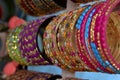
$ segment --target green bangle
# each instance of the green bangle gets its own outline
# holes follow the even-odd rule
[[[25,25],[22,25],[18,27],[13,31],[9,34],[6,45],[7,45],[7,50],[10,57],[14,60],[20,64],[24,65],[28,65],[28,64],[25,58],[22,58],[21,53],[19,49],[18,41],[19,39],[19,34],[24,26]]]

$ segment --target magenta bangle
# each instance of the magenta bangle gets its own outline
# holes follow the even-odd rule
[[[97,71],[101,71],[101,72],[110,72],[99,63],[100,60],[98,61],[98,60],[96,60],[96,56],[93,54],[92,49],[90,49],[90,47],[88,47],[88,46],[91,46],[89,45],[88,40],[89,40],[89,37],[90,35],[89,34],[90,29],[88,25],[91,23],[92,17],[93,17],[92,14],[94,14],[95,11],[96,11],[97,7],[99,7],[99,5],[97,4],[92,7],[86,15],[83,20],[85,23],[83,23],[83,25],[81,26],[81,29],[84,30],[84,34],[82,34],[82,31],[80,31],[81,33],[80,32],[81,36],[84,36],[84,38],[82,39],[84,43],[83,43],[84,46],[86,46],[85,49],[86,50],[86,57],[89,58],[90,61],[89,62],[91,62],[93,66],[95,66],[96,69],[97,69]],[[82,27],[82,26],[84,26]],[[91,17],[90,17],[91,16]],[[82,37],[81,37],[82,38]]]
[[[98,14],[101,9],[102,8],[103,8],[101,12],[102,12],[100,16],[97,17],[95,25],[95,32],[94,33],[95,37],[95,41],[94,41],[98,48],[101,49],[100,53],[104,58],[104,62],[106,66],[106,68],[108,68],[113,69],[111,70],[115,73],[120,73],[119,71],[118,71],[120,67],[116,65],[118,65],[115,61],[110,53],[109,49],[107,45],[106,37],[105,33],[106,35],[106,27],[108,19],[110,15],[111,10],[115,7],[108,8],[110,7],[108,6],[116,6],[114,5],[118,3],[114,1],[114,3],[113,1],[111,5],[109,1],[107,2],[106,1],[103,5],[102,4],[100,9],[97,9],[96,15],[97,14]],[[106,14],[106,13],[108,9],[110,9],[108,13],[110,14]],[[120,0],[117,0],[119,1],[120,1]]]
[[[28,25],[24,27],[24,28],[19,35],[20,39],[19,40],[20,49],[22,54],[22,57],[27,59],[27,62],[32,64],[33,65],[48,64],[52,63],[49,61],[51,60],[46,60],[42,54],[44,53],[40,52],[39,48],[38,47],[37,38],[39,30],[40,27],[45,20],[47,20],[47,18],[45,17],[31,22],[29,23],[28,24]]]
[[[107,39],[106,39],[106,35],[105,35],[106,34],[106,27],[107,27],[107,24],[110,14],[115,7],[115,6],[120,3],[120,0],[115,0],[114,2],[113,1],[112,2],[111,1],[108,1],[108,2],[107,1],[105,5],[107,4],[108,5],[107,8],[104,10],[104,13],[102,15],[100,19],[105,21],[104,24],[102,24],[100,25],[100,33],[101,35],[100,36],[101,47],[102,47],[104,53],[105,53],[105,55],[109,61],[109,63],[111,63],[111,65],[113,65],[111,66],[113,70],[115,71],[116,73],[120,73],[119,69],[120,70],[120,64],[117,63],[110,52],[110,50],[107,43],[107,41],[106,41]],[[116,68],[117,70],[115,70]],[[106,13],[106,12],[108,12]],[[109,13],[107,14],[107,13]],[[110,3],[111,2],[111,3]],[[113,67],[112,66],[113,66]]]
[[[80,58],[88,65],[89,68],[93,69],[93,71],[96,71],[96,68],[89,61],[85,54],[83,54],[85,52],[82,48],[83,48],[83,45],[81,44],[82,43],[82,40],[84,36],[82,38],[81,35],[84,33],[83,30],[81,30],[82,29],[82,26],[80,25],[81,27],[80,27],[80,30],[77,30],[76,35],[77,35],[77,39],[76,40],[77,40],[78,48],[79,49],[79,56],[80,56]],[[82,12],[82,14],[87,13],[85,11],[90,9],[90,6],[85,9],[85,10]],[[80,16],[82,18],[82,15]],[[79,33],[82,33],[82,34]],[[83,16],[84,17],[84,16]],[[83,21],[83,20],[82,20]],[[82,32],[81,32],[82,31]]]
[[[100,49],[99,45],[97,44],[98,40],[96,40],[96,35],[97,35],[97,32],[96,32],[97,31],[96,28],[99,28],[100,23],[99,25],[95,25],[95,29],[94,30],[95,41],[91,41],[90,45],[91,44],[92,47],[92,50],[93,50],[94,54],[97,54],[97,57],[96,58],[97,58],[97,60],[99,60],[99,63],[102,64],[103,67],[110,71],[111,74],[111,68],[109,68],[108,64],[106,64],[106,61],[107,61],[106,56],[104,56],[104,53],[101,52],[100,50],[98,50],[98,47]],[[104,9],[104,6],[103,6],[104,3],[102,3],[101,5],[99,3],[100,7],[96,11],[94,15],[98,14],[100,10],[102,12],[101,10],[102,10],[102,7]],[[100,21],[99,18],[97,17],[96,22],[95,23],[99,23]],[[96,50],[95,50],[95,44],[97,48],[96,48]],[[106,6],[106,5],[105,6]],[[103,20],[102,21],[103,21]],[[94,50],[93,49],[94,49]],[[99,51],[99,52],[98,52]],[[103,60],[104,59],[104,60]]]

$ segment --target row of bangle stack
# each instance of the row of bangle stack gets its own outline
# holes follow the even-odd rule
[[[30,22],[26,22],[25,24],[18,26],[15,30],[10,33],[6,44],[9,55],[12,59],[23,65],[56,65],[62,68],[63,69],[70,71],[92,71],[97,72],[116,73],[120,73],[120,65],[119,61],[120,57],[119,51],[120,51],[119,45],[120,45],[119,39],[120,41],[120,19],[119,21],[120,16],[117,11],[112,12],[120,2],[120,0],[109,0],[102,2],[98,2],[92,5],[87,5],[83,7],[78,7],[74,10],[67,12],[65,12],[57,16],[45,17],[39,18],[41,19],[34,20]],[[31,4],[31,3],[35,3],[35,1],[33,0],[29,1],[25,0],[22,2],[26,1],[26,3],[30,3],[30,5],[34,9],[38,9],[38,10],[35,11],[40,11],[41,13],[45,13],[40,10]],[[47,0],[36,0],[42,2],[47,4]],[[40,14],[39,12],[34,12],[33,15],[37,13]],[[26,11],[29,10],[25,8]],[[52,3],[50,4],[54,4],[56,3]],[[57,10],[57,7],[53,7],[56,8]],[[53,12],[52,9],[51,12]],[[18,0],[21,1],[23,0]]]
[[[42,73],[33,71],[22,70],[18,70],[17,72],[16,70],[16,73],[10,76],[9,76],[3,80],[59,80],[57,79],[61,80],[59,79],[66,80],[87,80],[85,79],[81,79],[69,77],[63,78],[61,77],[63,76],[50,74],[46,73]]]

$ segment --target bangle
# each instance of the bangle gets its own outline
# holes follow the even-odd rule
[[[50,23],[46,28],[44,35],[44,40],[43,38],[45,53],[46,51],[47,56],[52,59],[52,63],[59,65],[57,66],[61,66],[62,63],[64,68],[64,64],[65,64],[63,60],[65,59],[61,59],[60,55],[61,55],[60,51],[58,49],[56,37],[57,32],[58,28],[58,26],[62,20],[63,20],[65,15],[67,14],[65,13],[63,14],[62,14],[54,18],[52,22],[50,22]]]
[[[73,1],[75,3],[85,3],[93,1],[98,1],[96,0],[70,0]]]
[[[98,4],[96,4],[98,6],[94,7],[91,11],[87,19],[87,15],[86,15],[87,20],[86,20],[86,24],[82,26],[85,26],[85,32],[84,32],[84,35],[85,37],[84,37],[84,40],[85,42],[84,43],[86,47],[89,56],[88,57],[90,57],[90,60],[93,62],[94,62],[95,65],[96,65],[98,71],[101,71],[101,72],[108,72],[111,73],[111,71],[108,70],[103,66],[103,63],[101,63],[101,60],[99,59],[99,57],[96,52],[92,52],[92,50],[93,48],[91,49],[90,44],[89,44],[89,36],[91,36],[89,35],[90,32],[89,32],[90,31],[90,23],[91,23],[92,18],[96,10],[99,6]],[[84,18],[84,21],[85,21],[85,18]],[[93,53],[95,53],[94,55]],[[100,3],[99,3],[100,4]],[[82,33],[81,34],[82,34]],[[82,35],[81,35],[82,36]]]
[[[58,46],[60,51],[63,52],[62,55],[63,53],[62,57],[65,57],[65,61],[66,65],[70,68],[70,70],[76,71],[80,70],[78,71],[88,70],[86,69],[85,68],[86,65],[81,60],[78,56],[78,50],[75,42],[75,38],[74,34],[75,30],[74,26],[80,14],[85,8],[79,8],[81,9],[77,9],[73,11],[68,12],[68,16],[63,20],[59,26],[58,35],[57,33],[58,37],[57,35],[59,45]],[[72,57],[72,61],[71,59]]]
[[[92,62],[90,61],[90,58],[85,55],[85,53],[86,52],[83,46],[84,43],[83,44],[81,44],[83,41],[82,41],[83,37],[81,37],[83,33],[83,31],[81,32],[81,28],[82,27],[81,25],[84,18],[89,9],[90,10],[91,9],[91,6],[88,6],[81,14],[77,23],[76,26],[77,29],[80,29],[80,30],[77,30],[76,34],[77,35],[76,38],[77,38],[77,44],[78,44],[79,54],[80,57],[88,65],[89,68],[92,69],[92,71],[96,71],[95,65],[93,66]],[[82,53],[84,53],[83,55]],[[82,34],[81,34],[82,33]],[[87,59],[88,58],[88,59]],[[89,59],[89,60],[88,60]]]
[[[102,33],[100,29],[100,26],[103,24],[101,24],[104,19],[105,22],[107,18],[106,17],[105,15],[103,19],[103,16],[101,18],[101,14],[104,15],[104,11],[106,15],[108,14],[107,10],[108,8],[108,10],[111,9],[106,7],[111,5],[110,4],[111,3],[113,3],[112,1],[109,2],[102,3],[104,4],[102,5],[101,6],[101,10],[98,9],[96,13],[97,17],[96,15],[96,22],[95,27],[94,31],[95,29],[94,36],[95,37],[91,36],[95,39],[93,39],[91,45],[94,49],[98,49],[98,51],[96,50],[98,52],[96,52],[98,55],[101,54],[99,55],[103,57],[102,59],[101,59],[104,64],[104,65],[106,68],[107,69],[111,70],[111,68],[113,72],[118,73],[120,72],[115,69],[119,69],[120,68],[116,68],[114,64],[114,62],[113,64],[111,58],[108,58],[108,54],[107,56],[105,55],[109,53],[103,51],[106,50],[105,47],[106,45],[104,43],[106,42],[102,43],[104,42],[101,42],[101,40],[105,40],[106,38],[101,37],[100,39],[100,36],[103,36],[103,32]],[[103,30],[103,28],[106,28],[102,26],[101,30],[102,29],[102,32]],[[103,44],[104,46],[104,47],[103,49]],[[114,2],[114,4],[115,3],[117,2]],[[109,4],[108,4],[106,3],[110,3]],[[105,37],[105,32],[104,34]],[[99,59],[100,58],[101,58],[100,56]]]
[[[20,49],[23,57],[27,59],[27,62],[33,65],[48,64],[52,64],[50,59],[45,55],[44,50],[43,53],[41,52],[37,38],[38,39],[40,39],[40,36],[37,34],[39,34],[39,30],[41,26],[48,18],[44,17],[44,18],[39,19],[35,21],[33,21],[29,23],[28,22],[28,26],[27,24],[21,32],[20,31],[19,37],[20,35],[19,43]]]
[[[11,58],[16,61],[20,64],[24,65],[28,65],[28,63],[27,63],[25,58],[22,57],[20,52],[18,44],[19,38],[19,36],[18,36],[24,25],[21,25],[18,27],[13,31],[9,34],[6,44],[8,53]]]
[[[110,50],[107,43],[106,38],[105,31],[106,33],[106,27],[108,26],[106,26],[108,18],[109,18],[110,14],[112,9],[115,8],[116,5],[120,3],[120,1],[118,0],[119,1],[116,0],[114,1],[108,1],[108,4],[107,2],[105,3],[109,5],[106,7],[108,8],[106,8],[104,13],[102,14],[106,17],[103,18],[102,16],[101,19],[106,20],[104,23],[104,24],[105,25],[101,24],[100,27],[103,25],[103,28],[99,29],[101,30],[100,33],[101,33],[100,38],[102,38],[100,41],[102,48],[104,52],[110,63],[111,64],[113,65],[111,66],[115,72],[116,73],[120,73],[119,68],[120,70],[120,66],[113,57],[111,53],[110,54]],[[101,32],[102,30],[103,32],[103,33]],[[112,3],[113,3],[113,4],[112,5]],[[104,37],[103,35],[104,34]],[[104,39],[105,39],[105,40],[104,41]],[[114,70],[115,69],[117,70]]]
[[[17,71],[15,74],[14,74],[6,78],[5,80],[46,80],[53,76],[53,74],[43,73],[30,71],[22,70]]]
[[[20,70],[18,71],[14,74],[6,78],[6,80],[28,80],[26,79],[32,76],[37,74],[37,72],[28,71],[24,70]]]
[[[97,18],[97,16],[99,16],[99,14],[97,13],[97,11],[102,12],[102,11],[105,8],[106,5],[104,7],[103,4],[101,4],[101,8],[100,7],[98,9],[97,8],[95,13],[93,17],[92,23],[91,23],[92,25],[91,25],[91,29],[90,30],[92,31],[90,32],[90,38],[93,38],[91,39],[90,43],[92,50],[94,53],[95,56],[96,56],[96,58],[99,62],[104,68],[108,69],[110,72],[113,72],[113,71],[111,71],[111,68],[108,67],[105,61],[106,60],[106,57],[103,54],[101,54],[102,52],[101,51],[103,50],[101,48],[100,46],[98,48],[96,48],[97,45],[96,46],[94,41],[95,40],[94,37],[96,34],[94,34],[96,32],[94,31],[95,20]],[[91,42],[91,41],[93,41]],[[102,7],[103,6],[103,7]],[[96,21],[97,22],[97,21]],[[95,27],[96,28],[96,27]]]
[[[18,0],[17,2],[25,12],[31,15],[36,16],[44,15],[54,13],[64,9],[65,8],[60,6],[56,3],[54,3],[58,1],[53,2],[55,1],[53,0],[29,0],[31,1],[25,0]]]
[[[25,0],[17,0],[19,1],[15,0],[18,2],[18,6],[20,6],[23,11],[27,13],[31,13],[29,14],[34,15],[33,9],[29,7],[29,6]]]
[[[69,77],[67,77],[64,79],[62,80],[88,80],[86,79],[81,79]]]

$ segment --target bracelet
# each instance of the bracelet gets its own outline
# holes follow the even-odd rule
[[[55,1],[53,0],[29,0],[31,1],[25,0],[19,0],[17,1],[16,1],[20,6],[23,10],[24,11],[28,14],[35,16],[39,16],[53,13],[57,12],[64,9],[65,8],[60,6],[56,3],[54,3],[58,1],[53,2]],[[65,2],[66,4],[66,1]]]
[[[82,41],[83,37],[80,36],[83,34],[83,31],[81,32],[81,25],[84,18],[89,9],[90,10],[91,9],[91,6],[89,6],[82,12],[82,14],[80,15],[79,19],[76,25],[76,27],[77,29],[80,29],[80,30],[77,30],[77,32],[76,32],[77,44],[78,44],[78,49],[79,49],[79,55],[81,59],[86,63],[90,69],[93,69],[92,71],[96,71],[96,69],[95,69],[95,65],[93,66],[93,64],[91,63],[90,58],[86,56],[85,54],[86,51],[84,51],[84,48],[83,45],[81,44],[83,41]],[[81,34],[82,33],[82,34]],[[84,44],[84,43],[83,43]],[[84,53],[84,54],[83,53]],[[88,59],[87,58],[88,58]],[[89,59],[89,60],[88,59]]]
[[[13,31],[9,34],[6,44],[8,53],[11,58],[16,61],[20,64],[24,65],[28,65],[28,62],[27,64],[26,59],[21,56],[21,52],[20,52],[18,44],[19,38],[19,36],[18,36],[24,26],[25,25],[21,25],[18,27]]]
[[[65,13],[63,14],[62,14],[54,18],[52,22],[50,22],[50,23],[46,28],[44,35],[44,40],[43,38],[45,53],[46,51],[47,56],[52,59],[52,63],[57,64],[59,66],[64,65],[62,67],[66,66],[63,64],[65,64],[63,60],[65,59],[61,59],[60,55],[61,55],[60,51],[58,49],[56,37],[57,32],[58,28],[58,26],[62,20],[63,20],[65,15],[67,14]]]
[[[89,36],[90,31],[89,33],[90,29],[90,23],[92,19],[92,17],[95,12],[97,8],[96,6],[94,9],[93,7],[93,9],[89,15],[85,25],[85,31],[84,35],[85,37],[84,38],[85,42],[84,42],[89,56],[91,59],[89,59],[93,61],[91,62],[95,62],[93,63],[97,66],[97,70],[103,72],[107,72],[111,73],[111,71],[107,70],[103,65],[103,64],[99,58],[99,57],[96,52],[92,52],[95,50],[92,51],[93,48],[90,47],[89,40],[89,38],[90,34]],[[95,4],[99,7],[100,3],[99,2],[99,6],[98,4]],[[85,20],[84,19],[84,21],[85,21]],[[82,33],[81,32],[81,34],[82,34]],[[93,54],[94,53],[96,54]]]
[[[70,70],[76,71],[80,70],[78,71],[88,70],[86,69],[85,68],[86,65],[81,60],[78,56],[78,52],[77,47],[75,44],[75,40],[72,39],[76,39],[75,38],[74,34],[75,30],[74,26],[81,12],[82,11],[86,8],[79,8],[81,9],[77,9],[73,11],[70,11],[67,17],[62,21],[61,25],[58,26],[60,26],[58,32],[57,36],[59,45],[57,46],[59,46],[59,50],[62,50],[60,51],[64,53],[62,53],[63,55],[61,56],[65,57],[66,65],[68,65],[70,68]]]
[[[22,70],[17,71],[15,74],[14,74],[6,78],[5,80],[46,80],[53,76],[53,74],[43,73],[30,71]]]
[[[97,26],[97,25],[101,25],[101,23],[102,23],[103,19],[100,19],[104,17],[100,17],[101,14],[104,14],[102,12],[106,12],[104,9],[106,8],[106,6],[110,6],[109,4],[107,4],[107,2],[105,2],[103,5],[101,5],[101,8],[104,8],[100,10],[98,9],[98,11],[96,12],[97,15],[96,17],[97,17],[96,19],[98,20],[96,21],[97,23],[96,24],[97,24],[96,27],[95,27],[96,29],[95,29],[95,32],[94,31],[95,39],[93,39],[91,45],[94,49],[98,49],[99,50],[99,52],[96,50],[97,52],[96,52],[99,55],[99,52],[100,52],[100,56],[104,57],[101,59],[104,64],[105,67],[110,70],[112,69],[112,71],[119,73],[119,71],[116,70],[113,66],[113,65],[112,66],[110,62],[113,61],[112,60],[109,62],[108,60],[109,60],[109,58],[107,58],[107,56],[105,55],[105,52],[103,53],[103,51],[102,50],[106,48],[102,48],[102,44],[104,44],[102,43],[102,44],[100,44],[101,42],[100,41],[101,41],[100,39],[103,39],[103,37],[102,38],[99,38],[101,36],[99,32],[96,32],[96,30],[98,31],[98,30],[100,30],[100,26]],[[98,12],[99,12],[99,17],[97,17],[98,16]],[[93,41],[95,40],[95,43],[93,43]],[[96,45],[99,46],[96,48]],[[101,10],[104,10],[104,11],[101,11]],[[100,33],[103,34],[103,32]],[[113,2],[111,1],[112,4]],[[94,44],[97,43],[97,44]],[[98,57],[101,58],[101,57]],[[98,36],[96,37],[96,36]],[[109,3],[109,2],[108,2]],[[107,13],[106,13],[107,14]],[[104,19],[105,20],[105,19]],[[104,28],[104,27],[103,27]],[[103,29],[102,29],[103,30]],[[103,35],[102,35],[103,36]],[[104,38],[105,39],[105,38]],[[104,61],[103,61],[104,60]]]
[[[37,72],[28,71],[24,70],[20,70],[18,71],[14,74],[6,78],[5,80],[28,80],[26,79],[32,76],[37,74]]]
[[[70,0],[73,1],[75,3],[85,3],[93,1],[98,1],[96,0]]]
[[[39,46],[38,41],[40,37],[38,34],[39,34],[39,30],[41,26],[48,18],[44,17],[35,21],[31,21],[33,22],[27,23],[29,24],[25,26],[27,27],[23,27],[25,28],[20,32],[19,36],[20,36],[19,40],[19,44],[21,52],[23,57],[27,59],[27,62],[32,64],[33,65],[48,64],[52,64],[51,61],[47,56],[47,54],[46,56],[43,50],[43,54],[41,51]]]
[[[96,12],[95,17],[94,15],[91,25],[92,23],[91,27],[90,31],[91,29],[91,34],[90,32],[91,36],[90,37],[92,38],[92,42],[90,42],[91,47],[93,52],[95,53],[93,54],[97,57],[96,58],[102,66],[110,71],[111,71],[111,68],[108,67],[104,59],[107,58],[105,56],[101,54],[102,52],[101,53],[102,49],[101,50],[100,45],[97,49],[94,41],[95,40],[94,37],[96,35],[92,35],[96,32],[93,30],[94,28],[95,21],[94,21],[98,15],[97,12],[98,9],[99,12],[103,12],[101,11],[102,10],[105,6],[103,6],[103,4],[100,5],[104,7],[102,8],[101,9],[100,11],[100,9],[100,8],[97,9]],[[96,27],[95,26],[95,28],[96,28]],[[98,53],[98,51],[99,51],[99,52]]]
[[[119,4],[120,1],[118,0],[113,1],[111,0],[111,1],[108,1],[109,4],[108,4],[107,8],[105,9],[105,13],[103,13],[105,17],[104,18],[102,17],[102,19],[106,20],[105,24],[103,25],[104,26],[101,31],[103,31],[103,33],[102,32],[100,32],[101,34],[100,38],[102,38],[100,41],[100,42],[103,42],[103,43],[101,43],[102,48],[107,58],[108,58],[109,62],[113,65],[111,66],[112,68],[113,68],[114,71],[115,71],[115,73],[120,73],[120,71],[119,71],[120,67],[119,64],[115,60],[111,54],[109,49],[108,46],[107,46],[108,44],[106,44],[107,43],[106,40],[103,40],[106,39],[106,35],[104,37],[103,34],[106,32],[106,24],[107,24],[107,20],[106,19],[108,19],[108,17],[110,16],[111,10],[115,7],[115,5]],[[102,24],[100,25],[101,28]],[[117,70],[114,70],[114,69],[117,69]],[[112,4],[112,3],[114,3]],[[112,66],[114,66],[112,67]],[[113,68],[114,67],[114,68]]]

